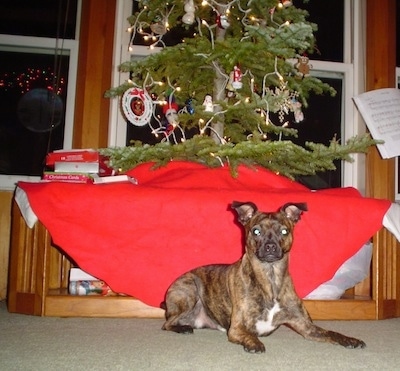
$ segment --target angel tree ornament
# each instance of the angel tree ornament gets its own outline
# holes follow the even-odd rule
[[[295,122],[298,123],[303,121],[304,119],[304,115],[302,111],[302,104],[295,98],[297,97],[292,97],[291,102],[291,108],[294,114]]]
[[[184,11],[187,12],[183,15],[182,20],[182,22],[188,25],[192,25],[194,23],[195,19],[195,8],[193,0],[187,0],[184,6]]]
[[[214,110],[212,98],[213,97],[209,94],[207,94],[204,99],[203,103],[204,109],[207,112],[213,112]]]
[[[136,87],[132,87],[125,91],[122,97],[122,106],[123,112],[128,121],[137,126],[143,126],[149,123],[153,112],[153,102],[150,96],[146,90]]]

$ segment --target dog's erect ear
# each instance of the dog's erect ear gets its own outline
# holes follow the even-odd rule
[[[257,211],[258,209],[256,205],[254,203],[250,202],[243,202],[233,201],[231,205],[232,208],[235,209],[238,215],[238,221],[243,225],[245,225],[253,216]]]
[[[283,205],[280,210],[284,213],[285,213],[286,217],[291,220],[295,223],[299,220],[301,215],[303,211],[307,211],[308,210],[307,205],[306,203],[288,203],[284,205]]]

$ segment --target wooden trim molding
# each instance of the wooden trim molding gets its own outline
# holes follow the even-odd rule
[[[79,53],[75,108],[73,142],[73,148],[98,148],[107,146],[109,120],[110,100],[104,97],[105,91],[111,87],[112,66],[116,5],[116,0],[84,0],[82,4]]]
[[[395,86],[396,48],[396,0],[367,0],[366,78],[366,91]],[[400,245],[387,230],[383,229],[373,237],[375,259],[372,268],[372,279],[374,288],[372,295],[378,304],[378,308],[383,308],[382,303],[391,298],[400,298],[400,283],[396,278],[390,286],[382,275],[380,268],[388,261],[398,261],[398,253]],[[377,198],[384,198],[394,201],[395,193],[395,159],[381,159],[377,148],[371,148],[367,155],[366,163],[367,169],[366,173],[367,179],[367,196]],[[397,301],[394,309],[400,317],[400,306]],[[393,272],[399,272],[399,265]]]
[[[396,20],[395,11],[396,5],[395,0],[382,0],[378,2],[373,0],[367,0],[367,32],[366,55],[366,91],[382,88],[391,87],[395,87],[396,47]],[[395,190],[395,159],[382,160],[375,146],[369,152],[367,156],[367,195],[371,197],[394,200]]]

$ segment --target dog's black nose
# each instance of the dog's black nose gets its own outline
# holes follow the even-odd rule
[[[277,247],[275,243],[269,243],[265,245],[265,249],[267,253],[275,253],[277,251]]]
[[[271,262],[281,259],[283,255],[280,246],[275,243],[271,242],[270,242],[261,246],[257,249],[256,254],[257,257],[260,261]]]

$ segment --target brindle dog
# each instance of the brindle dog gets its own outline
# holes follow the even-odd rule
[[[281,325],[286,325],[309,340],[338,344],[348,348],[365,348],[363,341],[321,328],[313,323],[302,301],[296,293],[288,269],[289,252],[293,241],[293,229],[303,211],[307,210],[306,204],[287,203],[277,212],[259,212],[253,202],[233,202],[232,207],[238,213],[238,220],[245,228],[245,253],[239,261],[231,265],[223,264],[210,265],[197,268],[179,277],[168,289],[164,306],[166,310],[166,321],[161,329],[183,333],[193,333],[194,328],[209,328],[227,331],[229,341],[242,345],[246,351],[254,353],[265,352],[265,346],[257,337],[268,335]]]

